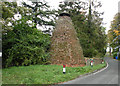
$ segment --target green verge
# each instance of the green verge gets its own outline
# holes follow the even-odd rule
[[[24,66],[16,67],[6,68],[2,70],[2,84],[54,84],[67,81],[74,79],[83,74],[84,74],[95,71],[96,70],[100,69],[106,66],[106,63],[102,64],[101,64],[91,67],[92,66],[76,67],[66,67],[66,74],[63,74],[63,69],[62,71],[63,67],[59,65],[36,65]]]

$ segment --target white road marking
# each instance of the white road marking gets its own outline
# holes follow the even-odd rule
[[[94,73],[89,74],[82,77],[80,78],[82,79],[96,74],[103,71],[108,68],[109,65],[106,61],[107,64],[108,65],[104,68]]]
[[[2,52],[0,52],[0,58],[2,56]]]
[[[106,61],[107,65],[105,68],[104,68],[92,74],[94,74],[94,75],[98,73],[103,71],[104,70],[108,68],[109,65]]]

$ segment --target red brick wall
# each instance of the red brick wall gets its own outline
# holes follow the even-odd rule
[[[101,64],[102,63],[102,59],[100,58],[93,58],[94,65]],[[85,58],[86,64],[88,67],[90,64],[91,58]]]
[[[61,16],[63,17],[59,17],[58,21],[57,19],[56,27],[53,33],[53,35],[51,39],[52,43],[51,44],[51,50],[50,48],[51,56],[51,63],[54,64],[60,64],[75,65],[85,65],[85,60],[83,54],[83,52],[81,46],[79,42],[79,40],[76,35],[76,32],[73,26],[71,18],[67,16]]]

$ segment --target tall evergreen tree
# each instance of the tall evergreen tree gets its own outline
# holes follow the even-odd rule
[[[32,2],[32,5],[30,5],[24,2],[23,3],[24,6],[29,8],[32,9],[31,15],[29,15],[29,18],[32,18],[32,20],[37,26],[37,24],[43,28],[45,30],[47,30],[43,32],[49,32],[48,28],[45,26],[54,26],[54,19],[53,15],[54,17],[54,12],[50,9],[48,8],[50,8],[49,4],[48,6],[46,2],[36,1],[37,2]]]
[[[82,45],[83,51],[85,57],[95,57],[97,54],[97,57],[102,57],[105,53],[106,40],[105,29],[106,28],[102,27],[102,18],[99,17],[104,13],[100,13],[97,11],[92,9],[92,8],[96,9],[101,6],[100,2],[92,2],[88,4],[90,4],[88,8],[85,7],[87,7],[87,3],[83,2],[76,1],[74,2],[64,2],[59,5],[60,9],[59,7],[58,13],[63,12],[68,12],[71,16],[71,18],[74,24],[77,34],[78,37],[81,45]],[[98,46],[98,44],[100,44],[103,43],[105,44]],[[89,11],[88,15],[87,13],[86,15],[88,9]],[[100,52],[103,51],[105,52]]]

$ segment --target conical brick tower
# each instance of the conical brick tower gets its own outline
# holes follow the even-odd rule
[[[83,54],[82,49],[79,43],[79,38],[78,40],[77,35],[72,23],[72,21],[69,14],[65,13],[64,13],[60,14],[60,15],[57,21],[55,31],[54,29],[53,35],[51,39],[52,43],[51,41],[51,50],[50,48],[51,56],[51,60],[50,60],[52,64],[61,64],[59,65],[65,64],[69,66],[76,66],[74,65],[84,66],[85,64],[85,62]]]

